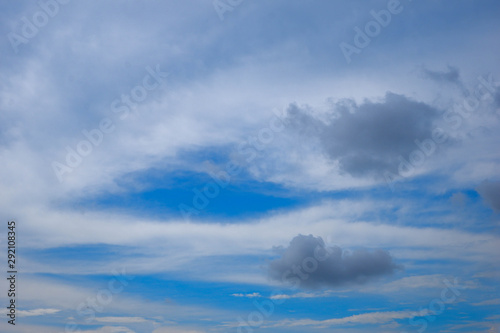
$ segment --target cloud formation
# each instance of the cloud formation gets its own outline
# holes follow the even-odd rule
[[[318,293],[310,293],[302,292],[290,295],[286,294],[281,294],[273,295],[269,298],[271,299],[276,300],[286,299],[301,298],[318,298],[327,297],[331,296],[332,292],[333,291],[328,290]]]
[[[18,315],[23,317],[34,316],[42,316],[54,314],[59,312],[62,310],[49,308],[45,309],[39,308],[41,309],[25,310],[18,310],[17,313]]]
[[[288,119],[291,128],[298,132],[319,140],[321,146],[326,155],[337,163],[341,171],[356,177],[364,177],[369,176],[379,178],[387,171],[396,173],[401,157],[406,157],[412,150],[416,149],[419,142],[432,137],[433,124],[439,115],[439,111],[431,106],[421,102],[414,101],[404,96],[388,92],[383,100],[379,102],[365,101],[359,105],[354,101],[349,99],[336,102],[326,116],[326,121],[316,117],[306,110],[295,105],[291,105],[288,109]]]
[[[232,296],[237,297],[245,297],[250,298],[261,297],[260,293],[256,292],[252,293],[245,294],[241,293],[238,293],[232,294]]]
[[[285,326],[291,327],[304,326],[313,326],[321,328],[337,325],[356,323],[367,324],[378,324],[389,323],[397,319],[401,319],[412,318],[418,316],[422,316],[427,314],[427,310],[415,311],[396,311],[376,312],[364,313],[341,318],[336,318],[324,320],[303,319],[297,320],[287,320],[281,321],[273,325],[274,327]]]
[[[498,299],[491,299],[475,303],[472,303],[473,306],[483,306],[496,305],[500,305],[500,298],[496,298]]]
[[[99,322],[110,323],[141,323],[149,321],[141,317],[131,317],[123,316],[121,317],[96,317],[95,320]]]
[[[362,284],[373,278],[394,273],[393,272],[400,267],[394,263],[390,254],[386,251],[379,249],[372,251],[364,250],[346,251],[338,247],[326,247],[321,237],[299,235],[292,239],[288,248],[281,250],[283,256],[269,263],[268,271],[271,278],[293,286],[309,289],[315,289],[323,287],[334,287],[349,284]]]
[[[476,189],[476,190],[490,207],[496,211],[500,211],[500,181],[483,181]]]
[[[426,77],[439,83],[452,83],[461,86],[462,84],[460,77],[460,73],[458,68],[452,66],[448,66],[448,69],[445,71],[436,71],[425,69],[424,68],[423,72],[425,76]]]

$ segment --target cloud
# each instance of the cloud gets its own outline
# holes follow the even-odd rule
[[[59,312],[62,310],[56,309],[48,308],[47,309],[43,309],[23,310],[19,310],[18,309],[17,314],[22,317],[34,316],[38,316],[54,314]]]
[[[476,189],[476,190],[490,207],[496,211],[500,211],[500,181],[483,181]]]
[[[375,312],[354,315],[346,317],[323,320],[302,319],[300,320],[284,320],[273,325],[274,327],[285,326],[291,327],[298,326],[309,326],[326,327],[334,325],[351,324],[351,323],[360,324],[380,324],[389,323],[396,319],[402,319],[411,318],[422,315],[425,315],[423,310],[422,312],[412,311],[397,311]]]
[[[154,330],[153,333],[203,333],[203,331],[197,330],[188,329],[175,327],[161,327]]]
[[[403,260],[422,260],[451,259],[472,262],[493,263],[499,244],[498,237],[490,233],[453,230],[436,226],[415,226],[413,221],[408,221],[408,216],[417,216],[424,206],[403,199],[396,202],[348,199],[342,200],[326,200],[317,205],[297,208],[284,212],[277,212],[264,218],[253,219],[243,222],[235,220],[228,224],[204,223],[186,223],[167,220],[163,223],[147,218],[135,221],[121,214],[93,214],[86,217],[76,213],[68,214],[55,213],[44,209],[40,210],[50,223],[40,227],[33,223],[32,235],[25,234],[25,242],[31,246],[60,247],[70,238],[75,244],[96,241],[106,244],[135,246],[145,257],[139,263],[135,257],[126,255],[122,260],[129,274],[135,275],[141,272],[160,272],[180,270],[193,275],[195,279],[267,284],[266,275],[254,276],[255,271],[243,260],[235,260],[229,271],[227,266],[213,271],[206,268],[220,265],[219,256],[259,255],[277,244],[287,244],[295,235],[311,233],[342,241],[341,247],[391,248],[391,253]],[[70,262],[61,260],[56,257],[50,260],[38,261],[34,258],[26,258],[25,262],[32,272],[49,272],[53,274],[63,274],[70,272],[81,274],[107,274],[116,267],[113,260],[102,258],[98,266],[81,265],[89,258],[81,258]],[[70,301],[88,297],[83,293],[71,297],[47,297],[55,290],[61,290],[57,285],[41,288],[34,282],[31,295],[44,295],[41,299],[51,299],[47,307],[71,307]],[[366,216],[378,216],[377,209],[399,211],[398,224],[365,221]],[[193,261],[209,256],[213,258],[206,266],[192,265]],[[19,220],[36,221],[35,215],[20,215]],[[93,232],[98,226],[104,231],[100,235]],[[75,225],[64,225],[65,220],[75,221]],[[189,239],[182,239],[183,234],[191,234]],[[263,235],[257,239],[251,238],[256,234]],[[63,246],[58,252],[66,253]]]
[[[141,317],[96,317],[95,320],[99,322],[112,323],[139,323],[145,322],[149,321]]]
[[[94,330],[86,330],[80,332],[87,333],[136,333],[136,332],[126,327],[110,326],[104,326]]]
[[[472,305],[477,306],[497,305],[500,305],[500,298],[496,299],[487,300],[480,302],[476,303],[472,303]]]
[[[444,284],[443,280],[447,278],[446,276],[438,274],[433,275],[429,275],[411,276],[406,277],[381,285],[376,286],[372,286],[363,290],[364,291],[379,293],[389,293],[401,291],[401,290],[406,291],[413,289],[420,288],[424,288],[428,289],[435,288],[443,288]],[[471,288],[470,284],[468,287]]]
[[[316,293],[308,293],[302,292],[290,295],[286,294],[281,294],[273,295],[269,298],[271,299],[275,299],[279,300],[282,299],[303,298],[318,298],[327,297],[331,295],[333,291],[324,291],[326,292]]]
[[[490,316],[484,319],[488,320],[500,320],[500,315],[492,315],[494,316]]]
[[[460,77],[460,73],[458,68],[452,66],[448,66],[448,69],[445,71],[434,71],[426,69],[423,69],[424,76],[439,83],[443,82],[456,84],[461,86],[462,85]]]
[[[295,105],[291,105],[288,109],[288,119],[291,128],[298,132],[318,140],[324,152],[331,159],[338,163],[340,171],[356,177],[362,177],[369,176],[382,177],[386,171],[397,173],[397,168],[400,163],[400,156],[406,157],[413,150],[417,148],[416,140],[421,141],[432,137],[433,123],[439,116],[438,110],[424,103],[411,100],[404,96],[388,92],[383,100],[379,102],[373,102],[366,100],[358,106],[353,100],[344,100],[334,103],[333,109],[328,112],[325,119],[320,119],[306,110]]]
[[[281,249],[282,257],[270,262],[268,269],[269,275],[272,279],[310,289],[325,287],[333,287],[348,284],[362,284],[373,278],[384,275],[391,274],[398,268],[389,253],[380,249],[373,251],[364,250],[344,251],[339,247],[326,247],[321,237],[299,235],[292,239],[288,248]]]
[[[113,331],[118,326],[126,326],[136,324],[156,324],[158,318],[167,313],[179,320],[187,320],[192,318],[191,313],[196,313],[203,317],[207,317],[217,319],[227,315],[225,311],[196,305],[190,305],[168,304],[160,300],[156,301],[145,301],[140,296],[130,294],[126,296],[122,293],[113,295],[112,302],[106,306],[106,312],[102,313],[103,317],[95,317],[96,323],[104,326],[91,332],[107,333],[111,332],[122,333],[122,331]],[[57,281],[49,278],[37,278],[24,277],[23,282],[23,296],[19,300],[24,304],[46,304],[46,308],[32,313],[43,314],[43,310],[55,311],[56,308],[74,313],[75,307],[88,302],[98,302],[95,286],[95,282],[85,283],[74,283]],[[164,326],[171,321],[159,319]],[[120,316],[106,316],[107,313],[112,314],[120,314]],[[29,332],[40,332],[35,329]]]
[[[250,298],[261,297],[260,293],[256,292],[250,294],[246,294],[238,293],[232,294],[232,296],[237,297],[245,297]]]

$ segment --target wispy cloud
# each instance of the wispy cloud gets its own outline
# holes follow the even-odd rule
[[[87,333],[135,333],[137,332],[129,328],[122,326],[104,326],[96,329],[86,330],[80,330],[80,332]]]
[[[150,321],[146,319],[141,317],[96,317],[95,320],[99,322],[110,323],[140,323],[146,322]]]
[[[320,298],[332,296],[331,295],[335,292],[328,290],[323,292],[317,293],[309,293],[303,292],[292,294],[282,294],[273,295],[269,298],[279,300],[284,299],[305,298]],[[338,297],[342,297],[344,296],[339,296],[335,295]]]
[[[394,292],[402,290],[414,289],[421,288],[442,288],[444,284],[443,285],[443,280],[445,276],[438,274],[433,275],[409,276],[391,282],[376,286],[367,287],[362,290],[366,291],[386,293]]]
[[[500,305],[500,298],[496,299],[492,299],[479,302],[475,303],[472,303],[472,305],[477,306],[483,306],[496,305]]]
[[[207,331],[202,330],[198,330],[186,328],[177,327],[173,326],[168,326],[170,327],[163,327],[157,328],[152,332],[155,333],[203,333]]]
[[[346,317],[321,320],[304,319],[298,320],[284,320],[271,325],[268,327],[286,327],[309,326],[321,328],[338,325],[351,324],[382,324],[389,323],[397,319],[405,319],[425,315],[423,312],[411,311],[388,311],[384,312],[375,312],[359,314]]]
[[[39,316],[41,316],[55,314],[61,311],[62,310],[57,309],[53,309],[47,308],[49,309],[43,309],[23,310],[17,310],[17,314],[22,317]]]
[[[252,293],[245,294],[239,293],[235,293],[230,296],[239,297],[254,298],[258,297],[262,297],[260,293],[256,292]]]
[[[292,0],[260,1],[225,0],[92,2],[87,0],[0,1],[1,60],[0,76],[0,220],[18,219],[19,280],[16,286],[18,326],[0,320],[1,333],[55,333],[73,321],[86,333],[176,333],[225,332],[224,323],[259,322],[273,332],[342,330],[345,324],[351,331],[399,331],[419,308],[438,309],[443,278],[460,280],[461,295],[437,321],[427,320],[429,331],[451,331],[457,320],[464,324],[497,320],[498,294],[499,204],[500,80],[498,62],[499,0],[454,0],[452,6],[443,1],[314,1]],[[426,160],[411,177],[403,177],[394,193],[386,187],[384,171],[398,172],[403,158],[416,164],[423,155]],[[348,66],[338,46],[341,41],[363,42],[363,54]],[[120,266],[137,278],[120,287],[112,271]],[[439,126],[450,139],[435,149],[428,140]],[[178,209],[181,203],[206,207],[184,219]],[[226,183],[217,176],[238,162],[242,169]],[[70,167],[60,184],[51,164],[54,160]],[[285,288],[284,276],[300,282],[296,291]],[[315,257],[316,245],[330,255]],[[108,118],[115,126],[112,132],[103,122]],[[463,326],[462,331],[489,329]],[[225,11],[223,22],[214,8]]]

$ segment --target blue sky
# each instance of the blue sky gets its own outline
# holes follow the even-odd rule
[[[500,269],[497,256],[500,251],[500,138],[499,5],[497,1],[419,1],[415,0],[323,1],[316,0],[114,1],[45,0],[5,2],[0,5],[0,215],[4,223],[0,243],[6,247],[8,220],[17,221],[18,292],[16,326],[10,325],[5,314],[0,322],[1,332],[170,333],[268,332],[500,332]],[[0,284],[2,304],[8,304],[6,279]]]

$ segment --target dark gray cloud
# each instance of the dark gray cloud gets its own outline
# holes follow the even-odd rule
[[[400,156],[407,158],[409,153],[418,148],[415,140],[420,141],[432,138],[433,122],[440,116],[438,110],[424,103],[414,101],[404,96],[388,92],[382,102],[366,101],[360,105],[351,100],[344,100],[333,104],[328,120],[319,120],[305,109],[292,104],[288,109],[288,120],[291,128],[309,137],[318,139],[325,153],[331,158],[338,161],[341,171],[357,177],[369,176],[382,177],[386,171],[397,173],[397,169],[400,162]]]
[[[361,284],[376,277],[391,274],[400,267],[394,263],[390,253],[381,249],[372,251],[364,250],[346,251],[338,247],[326,247],[321,237],[299,235],[292,239],[288,248],[280,248],[281,257],[271,262],[268,267],[269,276],[273,279],[292,286],[308,289],[314,289],[324,287],[332,287],[349,284]]]
[[[481,196],[488,205],[496,211],[500,211],[500,181],[484,181],[475,189]]]
[[[455,67],[449,65],[447,71],[434,71],[426,69],[423,69],[424,76],[439,83],[447,82],[459,85],[461,88],[462,84],[459,69]]]

